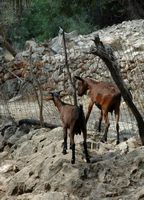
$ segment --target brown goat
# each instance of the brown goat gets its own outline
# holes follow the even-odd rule
[[[75,162],[75,148],[74,135],[77,134],[81,134],[82,131],[83,135],[83,140],[84,151],[86,159],[86,160],[89,164],[90,161],[87,149],[87,142],[86,144],[87,136],[86,122],[85,118],[82,105],[78,106],[73,105],[63,102],[60,98],[60,92],[51,92],[49,96],[45,99],[48,100],[53,100],[53,101],[55,105],[58,109],[62,121],[64,136],[63,154],[66,154],[67,152],[67,131],[69,128],[70,132],[69,134],[70,138],[70,146],[72,150],[72,158],[71,163],[74,164]]]
[[[82,96],[87,92],[85,91],[89,90],[90,104],[89,102],[88,111],[86,117],[86,122],[88,121],[92,108],[94,104],[101,110],[101,116],[100,114],[98,129],[100,133],[101,129],[101,124],[103,117],[106,125],[104,134],[102,139],[100,140],[103,142],[107,141],[107,136],[108,130],[110,125],[108,116],[108,112],[115,112],[116,123],[117,139],[117,145],[119,142],[119,124],[120,110],[121,94],[119,90],[116,85],[106,82],[99,82],[89,78],[83,78],[76,76],[74,77],[79,80],[78,83],[78,95],[80,96]]]

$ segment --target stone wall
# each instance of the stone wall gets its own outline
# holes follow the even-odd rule
[[[108,44],[113,48],[115,55],[120,63],[122,75],[124,79],[128,86],[130,85],[133,90],[143,86],[143,77],[142,77],[144,70],[143,66],[144,60],[144,40],[143,36],[144,34],[144,20],[135,20],[133,21],[126,21],[120,24],[111,26],[101,30],[99,30],[88,35],[80,35],[76,32],[66,34],[67,47],[68,51],[68,59],[70,68],[72,75],[91,76],[94,78],[102,80],[110,80],[110,75],[108,71],[104,65],[101,60],[98,63],[98,58],[92,55],[88,54],[90,47],[94,45],[92,40],[97,33],[98,33],[102,41],[106,44]],[[64,66],[65,60],[62,41],[62,37],[59,33],[56,38],[53,38],[49,43],[38,44],[34,41],[27,41],[25,46],[25,50],[21,52],[17,53],[16,57],[12,59],[11,57],[5,56],[5,62],[0,67],[0,83],[2,84],[18,76],[22,79],[26,78],[29,74],[30,68],[29,60],[30,50],[32,47],[32,53],[33,71],[36,76],[41,82],[44,90],[46,90],[50,87],[57,88],[70,87],[68,80],[67,72]]]

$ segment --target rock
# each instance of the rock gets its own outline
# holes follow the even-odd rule
[[[50,46],[54,53],[58,53],[61,54],[62,50],[62,36],[60,35],[56,37],[57,38],[52,39]]]
[[[123,142],[119,144],[118,147],[120,150],[122,155],[123,154],[128,152],[128,146],[127,142]]]
[[[66,39],[71,40],[73,40],[76,36],[77,38],[78,34],[77,30],[74,30],[74,31],[67,33],[65,33],[65,35]]]
[[[25,46],[26,50],[30,50],[32,47],[32,50],[36,48],[37,47],[37,43],[33,40],[28,40],[27,42],[26,40]]]
[[[12,98],[16,92],[17,91],[19,90],[19,86],[18,81],[15,77],[15,79],[10,79],[5,81],[5,82],[2,86],[2,92],[3,90],[5,94],[6,93],[9,98]],[[6,80],[8,77],[6,78],[5,76]]]
[[[64,192],[47,192],[49,193],[33,194],[25,194],[21,195],[21,197],[20,198],[15,196],[16,197],[12,197],[2,198],[2,200],[27,200],[25,199],[30,200],[78,200],[78,198],[72,195],[70,195]]]
[[[131,139],[130,137],[127,141],[128,148],[129,152],[133,150],[139,146],[140,145],[139,141],[140,142],[138,138],[132,137]]]
[[[105,153],[110,150],[113,150],[114,149],[114,145],[106,143],[104,143],[100,142],[99,144],[98,153],[101,155]]]
[[[38,52],[34,52],[33,54],[32,52],[31,58],[33,62],[39,61],[40,59],[39,53]]]
[[[6,164],[0,167],[0,173],[5,173],[9,171],[12,171],[13,167],[13,165],[11,164]]]
[[[57,84],[59,80],[59,71],[55,71],[52,76],[52,78]]]
[[[133,46],[134,47],[136,51],[144,51],[144,44],[143,40],[139,41],[141,40],[137,41]]]
[[[29,128],[28,128],[23,125],[24,126],[19,127],[15,126],[14,128],[15,128],[14,132],[11,137],[9,137],[7,138],[9,143],[11,144],[15,144],[15,140],[16,141],[21,137],[29,132]]]
[[[4,60],[7,62],[13,61],[14,59],[14,57],[10,52],[6,51],[4,53]]]
[[[102,38],[102,41],[106,44],[110,45],[113,49],[120,50],[122,50],[123,47],[122,46],[123,41],[121,37],[112,35],[113,36],[104,36],[106,37]]]

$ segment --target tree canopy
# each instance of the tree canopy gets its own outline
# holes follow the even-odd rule
[[[6,27],[8,38],[19,43],[21,43],[28,39],[33,38],[39,41],[45,40],[55,36],[58,32],[59,26],[63,27],[66,32],[69,32],[73,30],[78,30],[82,34],[86,34],[95,30],[103,27],[121,22],[124,20],[133,19],[144,18],[144,4],[143,0],[130,0],[126,1],[122,0],[116,1],[118,0],[58,0],[60,1],[54,0],[15,0],[11,1],[5,0],[0,0],[0,13],[1,23]]]

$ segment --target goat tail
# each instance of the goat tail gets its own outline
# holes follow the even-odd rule
[[[79,106],[80,110],[84,111],[83,110],[83,105],[81,103]]]
[[[80,112],[80,114],[84,114],[83,107],[83,105],[81,103],[79,106]]]
[[[81,104],[79,105],[79,109],[80,119],[83,121],[85,118],[85,113],[84,115],[83,105]]]
[[[78,107],[79,116],[77,121],[76,122],[76,132],[75,130],[76,134],[81,134],[81,131],[85,129],[86,122],[84,113],[83,109],[83,105],[81,103]]]

